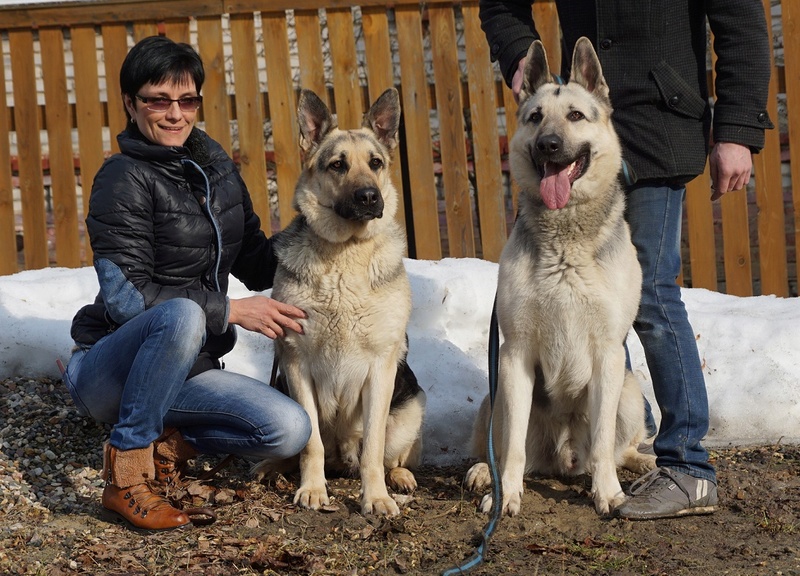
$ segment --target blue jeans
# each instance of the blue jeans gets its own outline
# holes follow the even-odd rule
[[[205,314],[199,305],[187,299],[173,299],[158,305],[140,314],[100,340],[93,347],[74,351],[63,379],[79,411],[101,422],[114,425],[109,442],[121,450],[146,447],[160,436],[164,427],[177,427],[185,439],[201,453],[236,454],[255,459],[281,460],[298,454],[308,441],[311,429],[309,417],[299,404],[267,384],[246,376],[219,369],[209,370],[186,380],[205,339]]]
[[[638,315],[633,326],[642,344],[647,365],[652,379],[655,397],[662,414],[659,430],[653,445],[658,465],[673,468],[693,476],[716,482],[715,470],[708,460],[708,453],[701,443],[709,428],[709,411],[707,393],[695,337],[676,281],[681,265],[680,243],[682,216],[685,187],[662,184],[633,186],[628,190],[626,215],[643,273],[642,297]]]

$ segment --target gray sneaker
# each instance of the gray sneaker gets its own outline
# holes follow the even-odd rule
[[[631,485],[629,498],[614,511],[614,516],[634,520],[642,520],[677,517],[689,515],[709,514],[715,511],[718,503],[717,485],[708,480],[696,478],[676,470],[665,467],[658,467],[640,478]]]

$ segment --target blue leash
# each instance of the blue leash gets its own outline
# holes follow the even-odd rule
[[[489,540],[501,518],[502,510],[502,488],[496,463],[493,442],[493,410],[497,386],[499,350],[499,333],[496,312],[496,297],[491,314],[488,351],[489,371],[489,388],[490,404],[492,408],[489,420],[487,446],[488,462],[492,479],[492,493],[493,501],[490,519],[483,529],[480,543],[476,546],[475,553],[459,566],[445,570],[441,576],[450,576],[464,573],[483,563],[488,547]]]

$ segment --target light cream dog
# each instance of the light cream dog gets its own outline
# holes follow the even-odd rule
[[[606,514],[625,500],[615,468],[620,464],[642,474],[655,466],[655,457],[636,451],[644,432],[643,396],[637,380],[625,367],[624,341],[639,308],[642,274],[624,215],[625,197],[618,176],[622,166],[621,149],[611,121],[612,109],[601,67],[590,41],[584,37],[575,45],[570,83],[563,85],[552,82],[543,45],[537,40],[529,49],[518,113],[518,127],[510,146],[511,172],[520,189],[518,218],[501,256],[497,292],[497,315],[503,341],[500,351],[498,388],[494,410],[494,426],[505,514],[514,515],[520,511],[524,474],[573,475],[588,472],[592,477],[592,495],[597,513]],[[477,457],[486,459],[486,433],[490,408],[487,396],[478,413],[473,438]],[[483,490],[492,483],[488,468],[484,461],[470,468],[465,482],[470,489]],[[482,510],[491,510],[491,494],[482,501]]]

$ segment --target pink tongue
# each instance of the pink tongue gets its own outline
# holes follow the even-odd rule
[[[569,165],[561,165],[550,162],[545,162],[545,174],[540,185],[540,194],[546,206],[550,209],[560,209],[566,206],[569,199],[570,191],[570,184],[568,176],[568,169]]]

